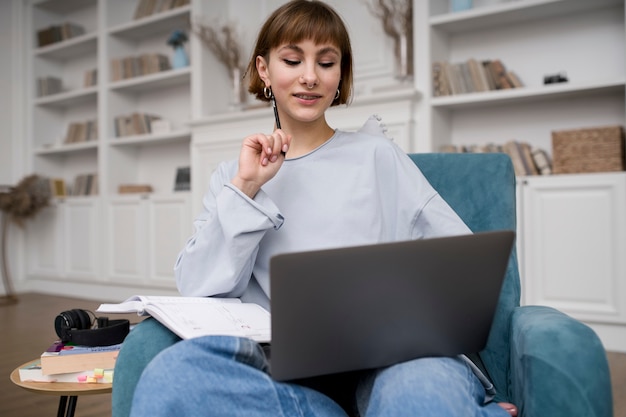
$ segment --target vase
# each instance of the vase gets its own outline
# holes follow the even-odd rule
[[[450,0],[450,8],[452,12],[455,12],[467,10],[471,9],[473,6],[473,4],[472,0]]]
[[[175,68],[183,68],[188,66],[189,64],[189,60],[183,45],[179,45],[174,48],[174,54],[172,63],[172,67]]]
[[[403,33],[396,40],[395,50],[396,64],[396,78],[402,81],[410,81],[413,77],[413,62],[412,43],[409,36]]]
[[[231,98],[230,105],[231,110],[235,111],[242,110],[244,106],[246,101],[247,93],[244,85],[244,81],[242,77],[242,73],[241,69],[237,68],[233,68],[230,75],[232,86]]]

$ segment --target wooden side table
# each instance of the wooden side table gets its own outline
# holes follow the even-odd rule
[[[19,369],[32,361],[30,361],[17,368],[11,373],[10,378],[14,384],[32,392],[40,394],[60,396],[59,406],[57,414],[57,417],[73,417],[75,412],[77,401],[77,397],[81,395],[88,395],[112,393],[112,383],[81,383],[51,382],[24,382],[20,380]]]

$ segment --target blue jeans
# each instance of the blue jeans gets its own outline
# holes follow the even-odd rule
[[[496,416],[508,417],[507,413],[495,403],[484,404],[485,392],[482,385],[465,362],[457,358],[424,358],[403,363],[383,369],[310,379],[287,383],[274,381],[268,373],[268,363],[261,347],[250,339],[218,336],[209,336],[182,341],[162,351],[149,364],[142,374],[134,394],[131,416],[199,416],[286,417],[303,416],[345,417],[349,415],[402,417],[433,416]],[[337,384],[342,392],[337,394]]]

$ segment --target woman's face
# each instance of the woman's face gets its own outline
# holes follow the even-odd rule
[[[339,49],[331,44],[315,44],[311,39],[292,44],[285,44],[271,50],[268,61],[261,57],[257,57],[257,68],[261,77],[267,86],[271,86],[281,117],[281,121],[314,122],[322,117],[335,99],[341,76],[341,54]]]

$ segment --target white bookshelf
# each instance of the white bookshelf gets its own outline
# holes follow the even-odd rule
[[[130,201],[135,213],[145,224],[133,238],[148,249],[135,253],[132,262],[139,266],[128,286],[140,283],[142,287],[151,283],[150,272],[156,275],[153,285],[166,290],[174,288],[172,270],[164,271],[162,259],[176,259],[172,247],[181,248],[190,232],[190,192],[173,192],[177,167],[190,166],[192,72],[198,67],[190,66],[113,81],[111,60],[151,53],[159,53],[172,58],[173,50],[167,43],[168,36],[176,29],[184,29],[190,37],[191,3],[138,19],[132,18],[140,0],[24,0],[24,33],[29,51],[26,55],[26,87],[27,165],[30,170],[46,176],[63,179],[69,188],[79,174],[97,173],[98,194],[93,196],[68,196],[56,199],[34,228],[29,229],[27,240],[29,244],[27,265],[28,279],[43,280],[43,285],[61,280],[94,284],[119,281],[120,274],[113,274],[104,261],[108,259],[122,267],[126,261],[122,249],[131,229],[125,227],[126,205],[119,203]],[[116,137],[114,118],[136,112],[157,115],[170,123],[170,132]],[[67,21],[85,28],[81,35],[40,47],[36,32],[54,25],[61,25]],[[64,141],[70,123],[98,120],[98,139],[70,144]],[[37,78],[54,77],[62,80],[62,92],[37,97]],[[123,184],[150,184],[154,190],[151,194],[118,195],[118,187]],[[85,71],[97,69],[97,85],[84,86]],[[162,222],[163,213],[185,213],[180,222]],[[151,238],[162,238],[170,234],[173,242],[160,247],[149,242]],[[51,245],[55,247],[53,256],[44,253]],[[189,42],[185,49],[192,54]],[[102,238],[115,236],[113,241]]]
[[[474,1],[476,7],[468,11],[449,13],[443,2],[432,0],[428,2],[416,2],[416,32],[426,39],[417,39],[418,86],[425,91],[423,124],[418,129],[419,151],[436,151],[446,144],[465,145],[495,143],[517,140],[551,151],[551,131],[556,130],[625,123],[624,92],[626,82],[625,57],[624,2],[619,0],[524,0],[514,1],[492,0]],[[513,70],[525,84],[523,88],[433,98],[430,73],[434,61],[462,62],[471,58],[479,60],[500,59],[509,70]],[[567,83],[543,85],[543,76],[565,71],[569,79]]]

